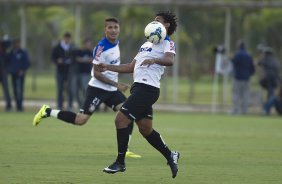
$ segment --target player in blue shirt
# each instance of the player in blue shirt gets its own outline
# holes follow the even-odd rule
[[[91,78],[88,84],[85,101],[83,107],[78,114],[70,111],[64,111],[55,109],[51,109],[48,105],[43,105],[39,111],[35,116],[33,122],[34,127],[39,124],[43,118],[52,117],[62,120],[67,123],[70,123],[76,125],[84,125],[102,102],[115,111],[118,111],[126,98],[122,92],[126,91],[129,87],[129,84],[119,83],[118,80],[118,73],[116,72],[107,71],[101,72],[96,64],[103,63],[107,64],[120,65],[120,54],[118,37],[120,32],[119,21],[115,18],[109,18],[105,20],[105,36],[97,45],[94,49],[93,54],[93,67],[91,73]],[[130,157],[139,157],[141,156],[128,151],[127,154]],[[133,126],[133,122],[127,127],[132,134]]]

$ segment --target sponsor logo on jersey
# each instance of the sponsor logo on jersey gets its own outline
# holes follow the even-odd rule
[[[147,52],[151,52],[152,50],[152,48],[150,47],[146,47],[144,48],[140,48],[139,52],[145,52],[143,51]]]
[[[110,64],[115,64],[119,62],[120,60],[120,58],[119,58],[117,59],[116,59],[112,61],[110,61]]]

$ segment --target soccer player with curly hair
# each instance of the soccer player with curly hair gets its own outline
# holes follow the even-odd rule
[[[131,94],[121,107],[116,116],[115,120],[118,146],[118,154],[114,163],[104,169],[103,172],[110,173],[123,172],[126,170],[125,163],[125,156],[129,139],[128,124],[134,120],[138,126],[139,131],[148,142],[165,157],[172,173],[172,177],[175,178],[178,171],[178,166],[179,152],[170,150],[163,140],[160,134],[155,130],[154,130],[152,125],[153,113],[152,105],[158,100],[160,92],[160,80],[166,66],[173,66],[175,55],[175,46],[174,42],[170,40],[169,36],[173,34],[176,30],[177,25],[176,16],[170,12],[160,12],[156,14],[155,20],[163,24],[167,31],[167,35],[163,41],[157,44],[154,44],[150,42],[145,42],[141,47],[138,53],[131,63],[119,65],[98,64],[102,71],[107,70],[122,73],[133,73],[134,82],[131,88]]]

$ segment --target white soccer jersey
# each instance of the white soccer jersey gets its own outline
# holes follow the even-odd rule
[[[98,64],[102,63],[114,65],[120,65],[120,55],[119,44],[118,40],[117,43],[113,44],[109,42],[106,38],[103,38],[94,49],[93,52],[93,64]],[[91,86],[103,89],[109,91],[115,91],[118,89],[117,88],[111,85],[105,83],[95,78],[94,74],[92,69],[91,74],[92,78],[90,80],[88,84]],[[118,73],[116,72],[109,71],[105,71],[101,73],[109,79],[114,80],[112,81],[118,82]]]
[[[160,88],[160,81],[161,77],[164,72],[164,70],[165,66],[162,66],[158,64],[154,64],[149,66],[149,68],[146,64],[145,66],[140,66],[142,62],[146,59],[160,58],[164,57],[165,53],[168,52],[175,54],[175,46],[174,42],[170,40],[168,36],[167,36],[164,41],[156,45],[150,42],[145,42],[141,47],[139,51],[139,52],[134,59],[136,60],[133,77],[134,77],[134,82],[142,83],[153,86],[159,88]]]

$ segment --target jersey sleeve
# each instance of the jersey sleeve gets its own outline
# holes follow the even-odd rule
[[[98,64],[106,62],[105,61],[105,59],[103,54],[104,46],[98,45],[94,48],[93,53],[93,59],[92,63],[94,64]]]
[[[139,51],[138,54],[133,58],[136,60],[140,59],[139,58]]]
[[[164,53],[169,52],[175,54],[176,54],[176,52],[175,43],[173,41],[169,40],[165,40],[164,51]]]
[[[134,58],[136,60],[138,60],[140,51],[141,51],[143,45],[139,48],[138,52]]]

